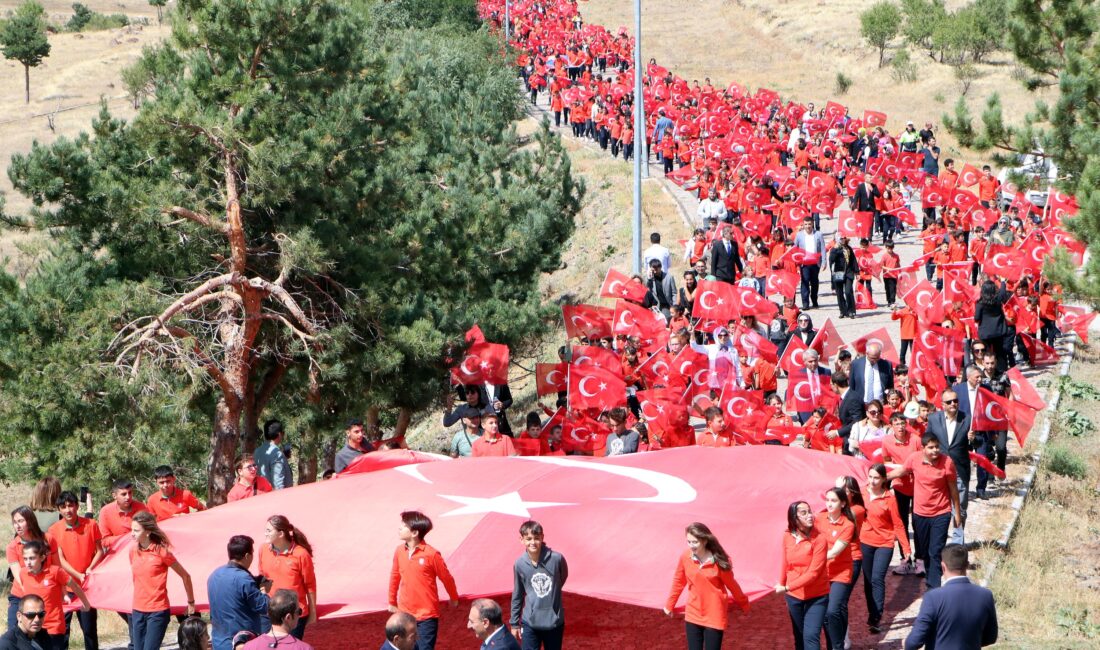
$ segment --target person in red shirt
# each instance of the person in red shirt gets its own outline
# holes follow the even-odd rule
[[[912,474],[914,482],[914,539],[918,557],[924,564],[926,571],[926,582],[929,588],[940,587],[942,569],[940,565],[942,550],[945,546],[952,518],[956,528],[961,527],[960,509],[956,470],[953,461],[946,455],[941,453],[939,438],[932,432],[927,432],[921,438],[922,454],[911,454],[902,466],[889,472],[887,479],[893,480]]]
[[[671,590],[664,609],[666,615],[671,616],[678,600],[686,586],[689,593],[685,614],[685,623],[688,648],[692,650],[720,650],[727,621],[727,591],[743,612],[748,612],[749,601],[734,578],[730,559],[716,537],[705,524],[694,522],[685,529],[688,548],[680,557],[675,570]]]
[[[826,632],[832,648],[843,648],[848,626],[848,604],[852,588],[853,561],[851,547],[852,541],[858,539],[855,515],[851,510],[847,494],[844,489],[832,488],[825,493],[825,511],[818,514],[815,519],[815,527],[826,540],[829,547],[827,553],[827,572],[830,588],[825,622]]]
[[[272,595],[282,588],[295,592],[301,605],[301,614],[292,632],[294,638],[302,641],[307,624],[315,623],[317,619],[317,585],[312,556],[312,548],[305,534],[291,524],[287,518],[281,515],[274,515],[268,519],[265,529],[266,544],[261,547],[259,558],[259,574],[271,581],[266,591]]]
[[[32,541],[42,542],[50,546],[54,546],[50,539],[39,527],[38,521],[30,507],[26,506],[19,506],[11,512],[11,521],[14,534],[13,538],[6,548],[6,558],[10,567],[14,567],[12,574],[12,582],[8,599],[9,603],[7,619],[9,629],[13,629],[17,622],[16,615],[18,611],[20,598],[25,595],[21,581],[18,568],[22,565],[22,550],[24,545]]]
[[[104,549],[109,553],[117,541],[129,535],[131,531],[131,523],[134,515],[147,509],[144,504],[133,499],[133,484],[128,480],[123,479],[115,482],[113,486],[112,494],[114,501],[103,506],[100,511],[98,521]]]
[[[78,516],[79,502],[77,495],[70,491],[63,491],[56,501],[62,520],[52,525],[48,533],[49,537],[56,541],[59,564],[72,578],[78,584],[82,584],[89,571],[97,565],[104,555],[101,542],[102,535],[95,521]],[[78,612],[78,619],[84,637],[86,650],[95,650],[99,647],[98,638],[97,611],[93,610]],[[65,628],[70,629],[72,615],[69,611],[65,616]]]
[[[899,325],[900,329],[899,335],[900,341],[899,362],[905,365],[907,353],[913,342],[916,336],[917,324],[917,315],[908,305],[891,311],[891,319],[900,321]]]
[[[431,520],[419,511],[407,511],[402,513],[398,536],[403,543],[395,550],[389,585],[389,612],[394,613],[401,611],[412,615],[417,619],[418,650],[434,650],[439,623],[439,603],[437,580],[442,582],[449,596],[452,609],[457,608],[459,596],[455,581],[441,555],[436,549],[426,543],[424,539],[433,526]]]
[[[860,539],[863,562],[864,591],[868,610],[868,621],[869,631],[874,634],[880,633],[880,624],[885,604],[885,582],[886,574],[893,556],[895,539],[902,547],[902,561],[906,563],[911,560],[911,556],[906,527],[901,519],[893,492],[886,478],[887,472],[884,464],[876,463],[869,469],[867,486],[866,519],[860,531]]]
[[[885,250],[881,259],[882,276],[887,303],[888,307],[893,308],[895,304],[897,295],[898,274],[900,265],[900,257],[894,250],[895,246],[893,240],[889,240],[884,243]]]
[[[704,417],[706,421],[706,429],[697,435],[696,444],[701,446],[720,447],[726,447],[731,446],[732,441],[727,431],[722,410],[715,405],[706,409],[704,413]]]
[[[1000,181],[995,178],[989,165],[985,165],[981,168],[983,173],[978,183],[978,196],[981,206],[985,208],[990,208],[996,198],[997,193],[1001,185]]]
[[[43,627],[49,636],[54,648],[67,647],[65,615],[63,611],[66,587],[82,602],[82,611],[87,612],[91,609],[85,594],[79,585],[61,567],[54,564],[47,566],[46,562],[50,552],[49,546],[41,541],[33,540],[24,544],[22,552],[22,565],[18,570],[25,595],[34,595],[42,598],[46,614],[43,623]]]
[[[503,457],[516,456],[517,452],[511,437],[499,435],[498,415],[494,412],[488,410],[483,412],[481,417],[483,434],[471,444],[471,457]]]
[[[131,524],[131,536],[134,542],[129,552],[133,581],[133,607],[130,616],[130,641],[134,650],[160,650],[170,618],[170,605],[167,587],[167,573],[169,569],[177,573],[182,580],[187,598],[186,614],[190,615],[195,613],[195,599],[190,576],[171,552],[169,539],[159,527],[155,516],[146,510],[134,514]]]
[[[263,477],[258,475],[258,466],[250,453],[239,456],[235,464],[237,480],[227,496],[227,501],[232,502],[252,497],[258,494],[271,492],[273,488],[269,481]]]
[[[188,490],[177,486],[173,469],[167,465],[157,466],[154,472],[155,481],[160,490],[147,498],[147,507],[156,517],[160,521],[194,511],[201,511],[205,509],[205,505],[200,501]]]
[[[792,625],[796,649],[819,649],[821,633],[824,625],[830,589],[827,569],[828,539],[817,531],[813,511],[805,501],[797,501],[790,504],[787,515],[788,528],[783,537],[782,561],[780,579],[775,588],[775,593],[784,594]]]

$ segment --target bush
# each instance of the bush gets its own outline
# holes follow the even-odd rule
[[[853,83],[851,78],[840,72],[837,72],[835,82],[835,92],[840,95],[845,95]]]
[[[897,82],[903,82],[910,83],[916,81],[917,77],[916,65],[912,60],[908,49],[903,48],[896,53],[891,63],[891,77]]]
[[[982,75],[973,63],[964,63],[955,67],[953,71],[955,79],[959,82],[962,96],[967,95],[973,82]]]
[[[77,3],[73,5],[74,13],[66,25],[65,30],[71,32],[96,31],[114,29],[127,26],[131,22],[125,14],[113,14],[107,15],[92,11],[85,4]]]
[[[1084,480],[1088,474],[1088,467],[1086,461],[1078,454],[1064,447],[1053,447],[1048,450],[1045,463],[1048,470],[1056,474],[1077,480]]]
[[[66,25],[65,30],[72,32],[77,32],[82,31],[92,18],[93,12],[85,5],[80,3],[76,3],[72,5],[74,13]]]

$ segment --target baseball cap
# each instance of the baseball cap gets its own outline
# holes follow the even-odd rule
[[[915,401],[911,401],[906,404],[904,411],[904,417],[907,419],[916,419],[919,414],[919,403]]]

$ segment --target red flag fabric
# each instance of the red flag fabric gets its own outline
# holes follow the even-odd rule
[[[485,337],[480,328],[476,323],[465,333],[465,341],[469,344],[481,343],[486,342]]]
[[[803,354],[808,348],[799,337],[792,337],[789,339],[779,363],[781,369],[790,375],[804,368]]]
[[[590,365],[596,366],[620,377],[622,376],[622,365],[619,357],[612,351],[599,346],[589,346],[580,345],[572,347],[572,366],[579,367]]]
[[[800,281],[798,274],[781,269],[772,270],[768,277],[766,290],[769,295],[779,294],[787,298],[793,298],[797,292]]]
[[[886,327],[883,327],[864,335],[857,339],[851,344],[853,348],[857,353],[862,355],[866,353],[866,345],[869,343],[875,343],[881,346],[881,358],[886,359],[896,366],[900,361],[898,352]]]
[[[989,274],[997,276],[1011,282],[1019,281],[1023,266],[1023,257],[1020,251],[1010,246],[991,244],[988,249],[982,269]]]
[[[763,395],[761,391],[741,389],[727,384],[722,391],[719,404],[731,424],[738,419],[747,417],[764,409]]]
[[[971,304],[975,302],[978,296],[979,288],[969,283],[969,273],[964,270],[950,270],[943,273],[943,293],[946,300],[950,302],[959,301],[965,304]]]
[[[923,314],[932,304],[938,294],[934,286],[927,279],[923,278],[902,296],[902,301],[919,315]]]
[[[788,446],[800,435],[806,435],[802,426],[793,424],[789,425],[775,424],[768,424],[764,434],[764,439],[770,439],[779,440],[783,445]]]
[[[1039,411],[1045,409],[1047,405],[1038,392],[1027,378],[1023,374],[1019,367],[1013,367],[1008,370],[1006,374],[1011,383],[1012,394],[1017,402],[1034,410]]]
[[[976,185],[982,177],[981,172],[975,167],[969,164],[965,164],[959,174],[957,187],[970,187]]]
[[[1054,348],[1039,340],[1026,334],[1019,333],[1029,354],[1032,366],[1039,366],[1052,365],[1058,363],[1058,354]]]
[[[753,330],[739,328],[732,333],[734,343],[741,351],[744,356],[750,358],[759,357],[770,363],[778,363],[778,349],[776,344]]]
[[[567,390],[567,383],[568,363],[540,363],[536,364],[536,392],[539,397]]]
[[[857,310],[877,309],[877,305],[874,301],[871,292],[866,286],[861,283],[857,283],[855,287],[855,301]]]
[[[600,291],[600,296],[610,298],[629,301],[640,304],[644,301],[647,291],[644,285],[635,281],[629,276],[613,268],[609,268],[606,275]]]
[[[540,456],[542,452],[543,443],[541,439],[527,437],[526,434],[522,436],[514,437],[512,441],[515,448],[519,456]]]
[[[576,305],[563,305],[562,308],[565,328],[567,335],[571,338],[585,338],[590,340],[604,338],[613,336],[610,320],[610,315],[600,308],[591,305],[580,304]]]
[[[462,362],[451,370],[452,378],[455,384],[470,385],[488,383],[496,385],[502,385],[508,383],[509,349],[505,344],[483,343],[474,344],[470,346]]]
[[[968,453],[971,461],[1000,480],[1006,478],[1006,473],[995,465],[985,456],[972,451]]]
[[[885,126],[887,118],[886,114],[881,112],[870,110],[865,110],[863,116],[863,122],[866,127]]]
[[[972,417],[971,428],[974,432],[993,431],[1007,431],[1011,425],[1005,403],[1007,401],[984,388],[979,387],[976,395]]]
[[[692,313],[692,317],[713,320],[724,323],[731,319],[739,317],[738,304],[738,296],[734,289],[734,285],[718,281],[699,280]]]
[[[844,342],[834,324],[827,318],[825,322],[819,330],[811,342],[810,347],[818,351],[822,361],[827,361],[843,347]]]
[[[673,368],[674,361],[671,355],[665,350],[661,350],[642,363],[638,370],[641,375],[645,377],[647,386],[654,387],[669,387],[673,382],[673,377],[675,372]]]
[[[872,463],[878,463],[883,462],[884,455],[883,452],[883,443],[884,437],[879,437],[862,440],[859,444],[860,450],[864,457]]]
[[[626,385],[621,377],[596,366],[572,364],[568,372],[569,386],[569,404],[572,409],[586,409],[591,408],[605,410],[626,405]]]
[[[1083,343],[1088,344],[1088,329],[1092,322],[1097,317],[1097,312],[1087,312],[1084,307],[1077,311],[1070,307],[1062,306],[1059,313],[1058,326],[1062,331],[1071,330],[1077,334],[1081,339]]]
[[[613,333],[617,334],[636,335],[642,338],[653,338],[662,330],[666,329],[666,325],[663,319],[657,316],[655,312],[640,305],[624,300],[616,300],[613,324]]]
[[[858,239],[864,237],[870,233],[873,219],[873,212],[854,212],[841,210],[838,216],[838,232],[842,235],[854,239]]]

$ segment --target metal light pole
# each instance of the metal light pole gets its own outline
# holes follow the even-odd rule
[[[646,134],[646,126],[644,106],[641,36],[641,0],[635,0],[635,10],[634,93],[634,159],[633,224],[633,273],[640,273],[642,246],[642,200],[641,181],[648,176],[648,156],[645,150]],[[645,165],[642,164],[642,157],[646,157]]]
[[[505,17],[504,22],[505,34],[506,46],[510,41],[510,0],[505,0]]]

